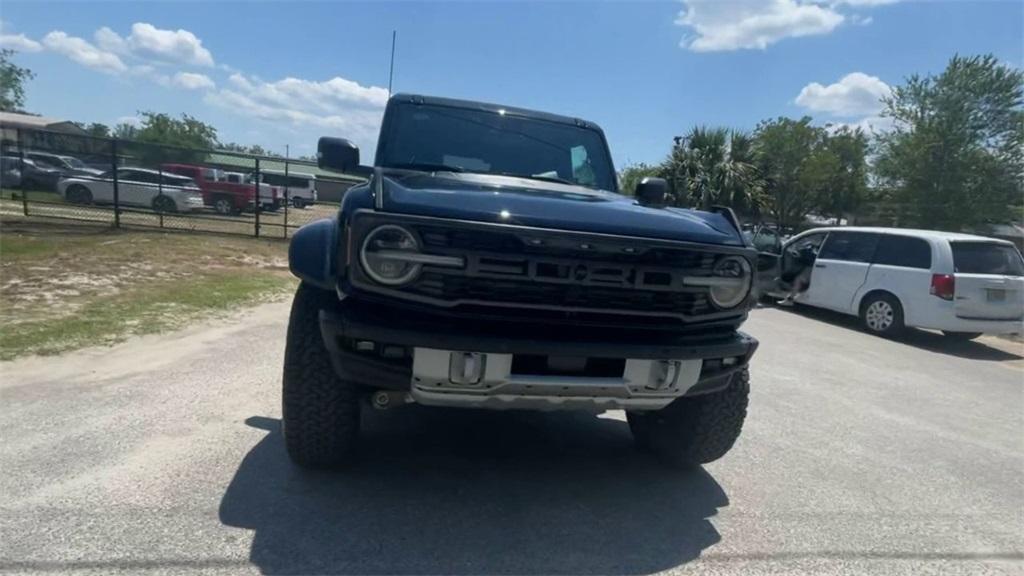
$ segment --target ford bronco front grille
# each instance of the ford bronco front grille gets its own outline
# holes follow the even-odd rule
[[[684,277],[708,277],[719,253],[695,247],[678,247],[672,243],[483,224],[453,223],[426,218],[400,222],[419,238],[423,251],[429,254],[460,257],[466,264],[461,268],[425,266],[415,280],[398,288],[383,288],[356,270],[351,279],[358,287],[397,297],[444,306],[459,305],[517,307],[623,315],[672,317],[686,321],[697,321],[740,313],[722,313],[710,303],[706,287],[684,285]],[[353,248],[358,247],[367,233],[379,223],[377,218],[366,218],[353,229]]]

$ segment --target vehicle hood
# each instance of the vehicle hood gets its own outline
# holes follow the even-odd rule
[[[574,185],[514,177],[460,173],[434,174],[417,173],[409,176],[386,176],[383,180],[383,208],[385,212],[596,233],[739,246],[744,244],[740,234],[722,214],[675,208],[653,208],[639,205],[634,198]]]

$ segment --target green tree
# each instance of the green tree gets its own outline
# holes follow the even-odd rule
[[[821,188],[821,174],[828,174],[836,165],[823,156],[810,160],[825,136],[825,129],[811,125],[812,118],[804,117],[799,120],[781,117],[760,122],[754,133],[757,166],[763,179],[763,199],[765,211],[782,227],[798,226],[817,205]]]
[[[259,145],[245,145],[232,142],[220,144],[220,149],[232,152],[235,152],[260,156],[270,156],[273,155]]]
[[[21,111],[25,103],[25,94],[24,85],[35,76],[31,70],[17,66],[9,60],[16,54],[13,50],[5,49],[0,49],[0,111],[11,112]]]
[[[114,126],[111,132],[111,136],[123,140],[133,140],[137,137],[138,129],[134,124],[123,122]]]
[[[710,128],[699,126],[693,128],[686,136],[675,138],[675,144],[666,163],[665,169],[676,197],[676,202],[705,209],[717,204],[729,205],[743,210],[756,204],[760,195],[760,182],[756,168],[752,162],[750,140],[747,135],[722,128]]]
[[[643,163],[629,164],[619,172],[620,188],[620,193],[631,196],[635,195],[636,187],[644,177],[660,177],[663,171],[663,167],[659,165],[650,165]]]
[[[106,124],[94,122],[87,124],[80,122],[74,122],[74,124],[86,132],[88,135],[99,138],[109,138],[111,135],[111,130]]]
[[[207,159],[207,151],[218,146],[216,128],[184,113],[179,120],[165,113],[140,112],[141,120],[140,126],[133,130],[133,143],[126,146],[126,151],[145,165],[155,165],[165,162],[200,163]]]
[[[830,132],[825,131],[807,159],[801,173],[802,184],[812,196],[814,200],[813,208],[823,216],[834,218],[837,222],[845,216],[852,218],[860,208],[867,194],[868,167],[867,163],[868,145],[868,138],[860,128],[854,129],[843,126]]]
[[[957,230],[992,221],[1005,221],[1020,213],[1024,172],[1024,111],[1022,107],[1022,88],[1024,73],[1000,63],[993,55],[968,57],[954,56],[940,75],[910,76],[885,101],[884,115],[893,118],[894,130],[880,137],[877,175],[898,207],[901,223],[930,228]]]

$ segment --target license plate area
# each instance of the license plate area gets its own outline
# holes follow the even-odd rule
[[[991,289],[986,289],[986,301],[990,303],[1002,303],[1006,302],[1007,298],[1007,290],[1003,289],[993,289],[989,288]]]
[[[520,375],[527,376],[568,376],[606,378],[619,378],[623,376],[627,360],[623,358],[602,358],[515,354],[512,361],[510,374],[514,376]]]

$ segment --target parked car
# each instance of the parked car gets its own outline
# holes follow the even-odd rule
[[[313,174],[289,171],[286,176],[284,171],[267,170],[259,172],[263,183],[277,187],[281,190],[279,201],[287,201],[297,208],[303,208],[317,201],[316,178]]]
[[[143,168],[119,168],[117,171],[118,201],[120,205],[145,207],[160,212],[198,211],[204,208],[204,200],[200,189],[192,179],[181,176]],[[114,181],[112,172],[106,172],[95,178],[74,177],[61,179],[58,185],[59,191],[68,202],[79,204],[109,204],[114,202]]]
[[[320,467],[349,464],[355,449],[364,396],[378,409],[409,403],[479,409],[592,410],[624,409],[639,449],[649,449],[671,465],[690,466],[722,458],[740,434],[750,392],[747,367],[758,341],[738,331],[754,301],[751,289],[755,251],[744,243],[736,217],[727,208],[710,212],[668,207],[666,180],[648,177],[637,186],[636,197],[620,196],[608,145],[599,126],[579,119],[483,103],[396,94],[386,106],[375,167],[359,166],[359,149],[346,139],[320,138],[318,154],[321,169],[372,175],[371,180],[348,189],[335,216],[305,225],[293,237],[289,251],[290,270],[302,280],[293,302],[285,346],[282,429],[288,454],[299,466]]]
[[[812,229],[790,239],[783,247],[774,278],[782,278],[796,261],[802,249],[816,252],[808,288],[794,297],[795,302],[858,316],[867,331],[882,335],[895,335],[906,326],[939,330],[953,339],[972,339],[984,333],[1000,334],[1021,332],[1024,313],[1024,261],[1013,243],[974,235],[934,231],[885,228],[833,227]],[[769,291],[774,296],[781,296],[784,288],[777,282]]]
[[[0,188],[17,188],[21,186],[22,177],[20,168],[17,161],[13,161],[7,157],[0,158]]]
[[[81,160],[73,156],[56,154],[52,153],[35,151],[26,151],[24,154],[26,158],[34,161],[41,166],[59,171],[65,176],[98,176],[105,171],[90,167]]]
[[[4,169],[16,169],[20,173],[21,181],[21,186],[25,189],[53,192],[57,191],[57,184],[62,175],[61,171],[42,165],[31,159],[23,159],[17,156],[5,155],[1,157],[4,164]]]
[[[230,182],[219,169],[204,166],[185,164],[164,164],[160,167],[165,171],[188,177],[195,181],[202,192],[205,204],[214,208],[218,213],[226,215],[254,210],[256,200],[256,192],[253,185],[240,182]],[[278,190],[270,185],[260,185],[260,196],[264,208],[276,207]]]

